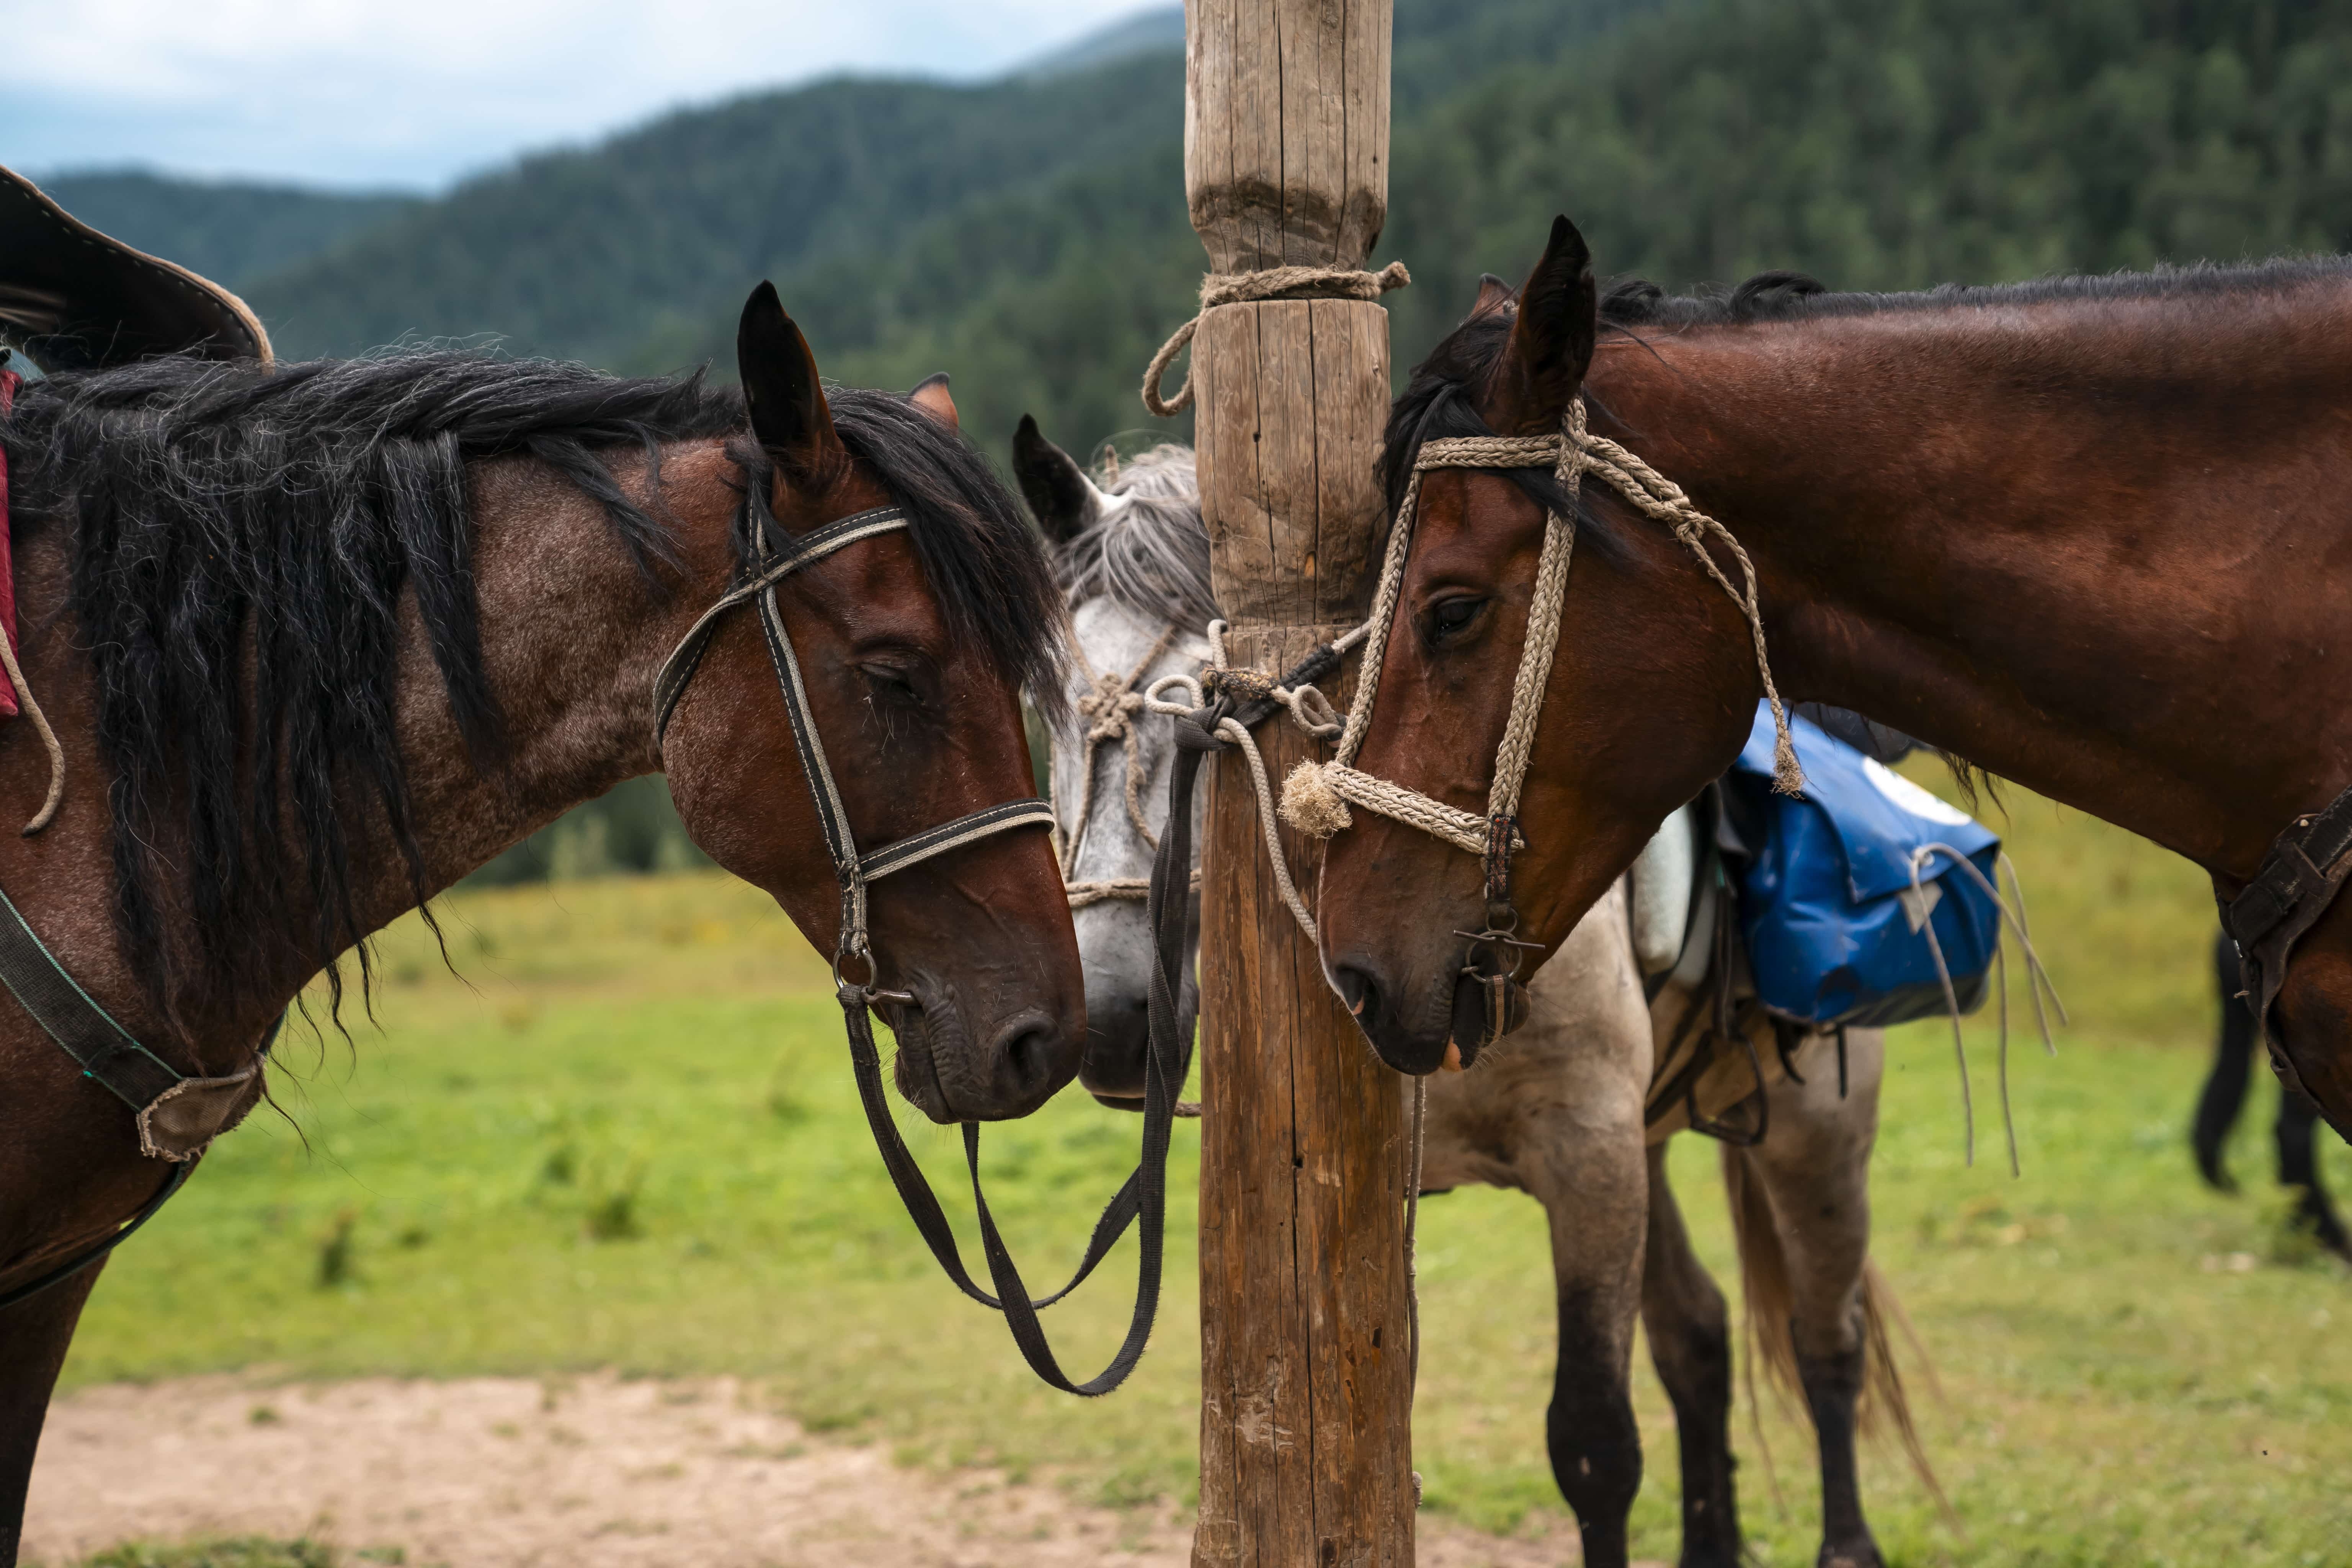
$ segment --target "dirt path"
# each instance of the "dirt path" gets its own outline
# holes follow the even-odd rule
[[[862,1563],[868,1568],[1051,1568],[1112,1562],[1141,1568],[1180,1568],[1189,1560],[1189,1521],[1174,1510],[1123,1511],[1074,1505],[1055,1489],[977,1470],[945,1475],[896,1468],[878,1446],[847,1447],[812,1438],[790,1419],[760,1409],[731,1380],[392,1381],[268,1387],[216,1377],[83,1391],[53,1407],[33,1480],[26,1547],[30,1562],[68,1560],[125,1540],[253,1532],[289,1537],[310,1532],[352,1551],[387,1547],[375,1559],[460,1568],[763,1568]],[[1425,1568],[1552,1568],[1576,1559],[1573,1532],[1505,1541],[1425,1519],[1417,1556]]]

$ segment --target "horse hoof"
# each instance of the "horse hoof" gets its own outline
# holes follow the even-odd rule
[[[1825,1544],[1822,1549],[1817,1561],[1817,1568],[1885,1568],[1884,1561],[1874,1542],[1866,1540],[1859,1544],[1837,1547]]]

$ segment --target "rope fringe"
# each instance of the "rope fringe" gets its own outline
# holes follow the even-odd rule
[[[1142,383],[1141,395],[1145,408],[1156,417],[1171,417],[1192,405],[1193,393],[1190,368],[1174,396],[1163,400],[1159,389],[1170,363],[1191,342],[1206,312],[1221,305],[1262,300],[1329,299],[1372,301],[1390,290],[1409,285],[1411,277],[1403,263],[1398,260],[1375,272],[1346,268],[1288,266],[1236,274],[1210,273],[1202,281],[1200,311],[1173,333],[1152,358]]]

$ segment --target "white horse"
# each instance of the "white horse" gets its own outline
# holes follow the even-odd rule
[[[1729,1005],[1721,965],[1738,963],[1706,816],[1686,809],[1669,821],[1626,884],[1599,903],[1531,983],[1529,1023],[1477,1057],[1474,1069],[1430,1080],[1422,1191],[1475,1182],[1528,1192],[1549,1215],[1559,1338],[1546,1440],[1556,1481],[1577,1517],[1589,1568],[1620,1566],[1643,1464],[1628,1383],[1637,1313],[1675,1411],[1683,1477],[1684,1568],[1732,1568],[1741,1558],[1728,1433],[1733,1358],[1725,1300],[1693,1252],[1665,1176],[1664,1140],[1694,1121],[1725,1138],[1724,1166],[1741,1259],[1751,1342],[1771,1377],[1806,1404],[1819,1436],[1824,1528],[1822,1568],[1871,1568],[1882,1562],[1862,1512],[1853,1456],[1857,1406],[1871,1394],[1931,1486],[1888,1342],[1894,1302],[1868,1259],[1867,1164],[1874,1135],[1883,1047],[1877,1031],[1801,1036]],[[1090,476],[1024,418],[1014,441],[1014,471],[1052,545],[1076,631],[1073,731],[1055,737],[1052,792],[1086,977],[1089,1029],[1086,1079],[1108,1104],[1138,1105],[1141,1097],[1150,939],[1142,897],[1162,819],[1173,743],[1167,724],[1143,713],[1140,692],[1159,677],[1195,671],[1209,653],[1201,630],[1217,616],[1192,451],[1171,444]],[[1190,969],[1181,1008],[1189,1032],[1198,1006]]]

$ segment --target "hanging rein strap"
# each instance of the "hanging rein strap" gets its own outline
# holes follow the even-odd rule
[[[877,990],[866,925],[866,889],[873,881],[987,837],[1017,828],[1054,826],[1050,805],[1037,798],[1006,801],[861,856],[809,708],[801,672],[773,589],[789,574],[852,543],[908,526],[903,510],[888,506],[845,518],[793,540],[697,620],[656,678],[655,702],[657,747],[717,625],[728,612],[755,601],[794,739],[843,892],[842,925],[833,967],[860,1100],[883,1162],[912,1221],[949,1279],[972,1300],[1004,1313],[1023,1357],[1044,1382],[1063,1392],[1090,1396],[1108,1393],[1123,1382],[1140,1358],[1155,1319],[1161,1280],[1166,1199],[1166,1160],[1183,1059],[1156,1047],[1147,1070],[1142,1153],[1136,1170],[1106,1207],[1076,1274],[1059,1291],[1032,1300],[986,1203],[979,1173],[979,1127],[968,1121],[961,1129],[993,1295],[973,1283],[937,1196],[903,1141],[890,1110],[869,1015],[877,1003],[913,1005],[910,995]],[[1137,1298],[1126,1340],[1104,1373],[1075,1383],[1060,1369],[1036,1314],[1082,1284],[1138,1216],[1142,1219]],[[1172,844],[1190,858],[1189,795],[1179,830],[1162,835],[1161,863]],[[852,961],[866,965],[862,982],[843,973]],[[755,496],[746,499],[762,526],[768,521]]]

